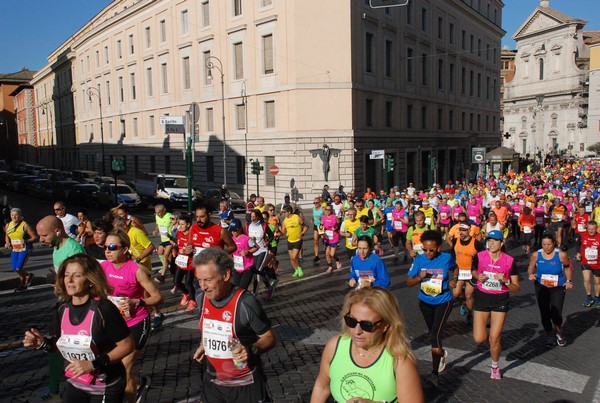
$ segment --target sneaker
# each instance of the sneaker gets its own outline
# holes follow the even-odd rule
[[[470,311],[467,308],[465,303],[464,302],[461,306],[460,311],[460,315],[463,316],[468,315],[466,314]]]
[[[184,294],[180,303],[181,306],[186,306],[189,302],[190,304],[190,295],[188,294]]]
[[[448,354],[447,350],[443,350],[443,354],[440,360],[438,367],[438,373],[439,373],[443,372],[446,366],[446,359],[448,355]]]
[[[592,307],[595,308],[600,308],[600,299],[599,297],[595,297],[593,301],[593,303]]]
[[[27,287],[29,287],[32,283],[34,275],[33,273],[29,273],[26,278],[25,285]]]
[[[279,278],[273,278],[270,282],[270,286],[271,288],[275,288],[279,281]]]
[[[294,277],[294,278],[298,277],[298,269],[295,269],[293,275],[292,273],[292,277]]]
[[[155,282],[160,283],[164,283],[165,281],[165,276],[163,275],[158,274],[154,279]]]
[[[301,277],[304,276],[303,268],[299,266],[297,270],[297,277]]]
[[[562,336],[561,332],[556,332],[556,342],[558,346],[563,347],[567,344],[566,339]]]
[[[186,307],[186,311],[190,311],[194,310],[197,306],[197,303],[195,301],[191,300],[190,299],[188,306]]]
[[[24,291],[28,288],[27,287],[25,284],[21,284],[19,285],[15,288],[14,292],[19,292]]]
[[[315,256],[313,260],[313,263],[318,263],[320,261],[320,257],[319,256]]]
[[[145,394],[146,394],[151,384],[151,378],[148,376],[140,376],[140,381],[137,388],[136,394],[136,398],[135,402],[137,403],[141,403]]]
[[[439,379],[438,374],[436,374],[432,372],[428,378],[427,377],[428,382],[429,382],[435,387],[439,386]]]
[[[594,299],[590,296],[592,295],[588,295],[585,301],[582,305],[585,307],[592,307],[594,303]]]
[[[331,273],[333,272],[333,268],[332,266],[328,266],[327,271],[326,269],[326,273]]]
[[[547,335],[546,338],[546,346],[547,348],[551,348],[555,346],[557,342],[557,340],[554,336],[550,335]]]
[[[165,315],[161,313],[157,313],[152,319],[151,324],[151,330],[155,331],[156,330],[160,329],[162,326],[163,320],[164,322]]]
[[[266,296],[268,300],[271,300],[273,296],[274,291],[274,287],[269,287],[266,291]]]
[[[175,294],[177,290],[177,286],[173,286],[173,287],[170,291],[171,294]]]
[[[336,263],[336,267],[339,271],[342,267],[342,262],[339,260],[337,260]]]
[[[499,380],[502,378],[501,371],[499,367],[491,367],[491,379],[495,380]]]

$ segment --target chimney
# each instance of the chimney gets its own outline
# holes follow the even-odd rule
[[[549,0],[540,0],[540,7],[549,7]]]

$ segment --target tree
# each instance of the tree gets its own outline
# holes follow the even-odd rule
[[[595,143],[595,144],[588,146],[587,149],[589,151],[596,152],[594,153],[600,154],[600,143]]]

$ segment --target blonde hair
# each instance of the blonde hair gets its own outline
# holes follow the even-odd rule
[[[343,336],[350,336],[350,332],[344,320],[344,316],[348,314],[354,304],[363,304],[381,316],[383,322],[388,326],[387,330],[383,333],[383,338],[387,351],[396,359],[403,359],[408,358],[415,363],[416,360],[407,337],[404,319],[399,307],[399,303],[395,295],[388,290],[378,287],[367,287],[351,291],[346,295],[341,313],[339,318]]]
[[[113,287],[109,285],[104,271],[100,264],[97,260],[86,254],[80,253],[65,259],[61,264],[58,271],[55,287],[55,293],[59,300],[64,301],[72,300],[68,294],[64,282],[66,268],[70,265],[77,264],[83,268],[85,276],[89,285],[89,294],[92,299],[98,297],[105,298],[112,293]]]

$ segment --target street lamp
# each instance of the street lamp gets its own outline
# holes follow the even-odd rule
[[[246,89],[246,84],[245,80],[242,84],[241,92],[242,102],[243,107],[244,105],[245,120],[245,124],[244,128],[245,130],[244,134],[245,146],[245,165],[244,167],[246,180],[245,181],[246,183],[245,198],[248,198],[248,191],[249,181],[247,165],[248,149],[247,135],[248,133],[248,113],[247,109],[248,107]]]
[[[99,89],[94,87],[88,87],[86,91],[88,95],[89,102],[92,103],[92,95],[97,96],[99,101],[100,126],[101,142],[101,172],[104,177],[105,173],[105,163],[104,140],[103,130],[102,111],[102,102],[101,93]]]
[[[52,150],[51,152],[52,156],[52,168],[54,169],[56,168],[55,159],[54,135],[54,132],[49,122],[53,120],[52,117],[52,110],[48,107],[51,101],[47,100],[40,105],[42,109],[42,115],[46,115],[46,130],[50,132],[50,143]]]
[[[223,140],[222,148],[223,148],[224,179],[223,183],[226,187],[227,183],[227,168],[226,145],[225,118],[224,86],[224,75],[223,70],[222,63],[220,59],[214,56],[209,56],[206,60],[206,66],[208,69],[208,77],[212,79],[212,69],[215,68],[220,72],[221,76],[221,92],[222,114]],[[212,61],[213,59],[218,62],[218,66]]]

